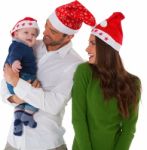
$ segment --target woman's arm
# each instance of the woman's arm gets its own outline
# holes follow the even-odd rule
[[[134,137],[134,136],[136,129],[136,125],[138,118],[138,107],[136,111],[133,110],[135,109],[131,109],[130,112],[130,116],[128,118],[124,118],[122,122],[122,130],[121,135],[120,135],[117,143],[115,147],[115,150],[129,150],[129,148]],[[139,103],[138,106],[139,108]]]
[[[88,73],[85,71],[79,66],[77,69],[77,70],[74,77],[74,82],[72,90],[72,121],[75,133],[75,139],[74,144],[76,144],[77,144],[78,150],[92,150],[92,148],[89,135],[87,120],[86,111],[87,111],[86,100],[88,81]],[[74,147],[75,145],[73,145],[73,146]]]

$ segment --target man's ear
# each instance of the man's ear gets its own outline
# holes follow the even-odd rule
[[[69,35],[67,36],[68,40],[70,40],[75,36],[73,35]]]

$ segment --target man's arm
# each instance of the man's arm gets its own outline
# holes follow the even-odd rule
[[[16,86],[19,79],[19,73],[18,72],[14,72],[11,67],[10,65],[6,64],[5,65],[3,71],[4,69],[4,77],[6,81],[14,87]]]
[[[15,95],[12,95],[9,91],[6,84],[6,82],[3,78],[2,82],[1,80],[0,93],[3,101],[11,105],[16,106],[19,104],[24,103],[24,101],[20,99],[20,98]],[[11,66],[7,65],[5,65],[9,67]],[[18,73],[17,76],[19,76]]]
[[[19,79],[19,76],[15,73],[14,73],[9,65],[6,65],[4,70],[4,74],[6,81],[14,86],[14,91],[17,96],[24,100],[28,103],[38,108],[51,114],[55,115],[62,111],[70,98],[70,94],[72,86],[73,81],[72,80],[73,74],[76,66],[72,66],[68,71],[69,72],[61,75],[63,76],[62,78],[58,85],[56,85],[53,89],[49,91],[45,91],[41,88],[35,88],[30,85],[32,84],[30,84],[25,81],[21,79]]]
[[[10,94],[10,93],[7,88],[6,82],[7,81],[3,80],[2,79],[0,89],[0,93],[2,100],[3,101],[8,104],[14,106],[16,106],[17,105],[15,101],[14,103],[15,95]]]

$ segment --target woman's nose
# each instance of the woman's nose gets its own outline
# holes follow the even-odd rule
[[[86,49],[86,52],[89,52],[89,45]]]

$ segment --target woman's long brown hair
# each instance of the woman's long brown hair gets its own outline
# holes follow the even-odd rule
[[[140,93],[141,84],[139,79],[138,77],[127,72],[124,67],[120,57],[119,52],[114,49],[110,46],[98,38],[96,36],[96,55],[97,53],[96,60],[97,61],[96,65],[91,65],[93,72],[94,78],[98,78],[100,81],[100,85],[102,88],[105,100],[110,100],[110,98],[114,97],[117,99],[118,103],[118,108],[120,112],[123,117],[128,117],[130,113],[129,112],[130,106],[132,106],[134,110],[135,111],[137,107],[139,99]]]

